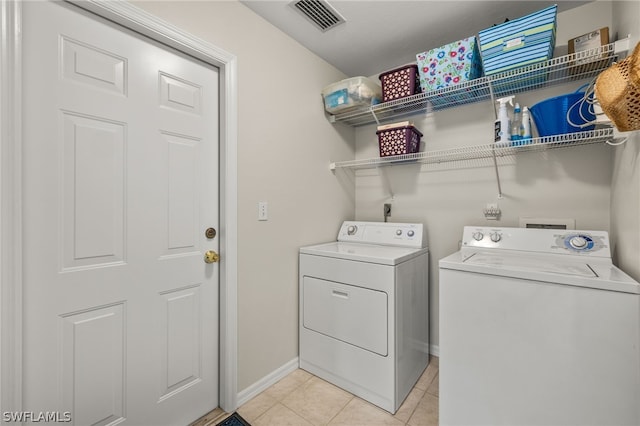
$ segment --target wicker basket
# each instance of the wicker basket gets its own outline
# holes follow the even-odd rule
[[[640,130],[640,43],[638,43],[632,54],[622,61],[612,65],[598,76],[595,86],[596,97],[604,112],[620,131]]]

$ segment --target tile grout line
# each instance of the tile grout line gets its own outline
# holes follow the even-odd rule
[[[420,398],[411,411],[411,412],[406,421],[403,422],[405,426],[409,425],[409,421],[412,417],[417,409],[418,406],[421,400],[424,396],[424,394],[422,394]],[[425,392],[426,394],[426,391]]]
[[[349,393],[351,396],[341,409],[325,424],[328,425],[329,425],[351,402],[354,398],[358,398],[357,397],[349,392]]]
[[[292,407],[290,407],[284,403],[284,397],[281,402],[283,406],[287,407],[310,424],[315,425],[315,423],[310,419],[306,417],[301,413],[300,413]],[[339,411],[332,417],[328,421],[325,425],[329,425],[334,418],[341,412],[344,410],[344,409],[356,396],[349,392],[348,392],[351,396],[349,399]],[[325,380],[318,377],[310,373],[310,377],[305,381],[303,382],[301,386],[314,379],[315,377],[325,382]]]
[[[300,388],[314,377],[314,376],[309,373],[309,377],[305,380],[304,380],[289,392],[284,395],[279,399],[274,397],[275,402],[272,406],[268,408],[253,421],[256,422],[268,412],[272,409],[278,404],[279,404],[295,413],[297,415],[302,418],[306,421],[312,423],[299,413],[294,410],[286,405],[284,401],[287,397]],[[279,381],[270,387],[270,388],[278,384],[284,378]],[[268,390],[269,388],[264,391],[260,393],[262,393]]]
[[[289,396],[298,391],[317,376],[307,372],[309,376],[288,392],[279,398],[273,398],[275,402],[252,421],[259,423],[260,419],[264,418],[265,414],[271,410],[279,404],[310,424],[315,425],[315,422],[308,418],[300,412],[284,402]],[[428,383],[424,383],[425,389],[416,388],[414,384],[414,389],[420,390],[421,394],[418,401],[408,414],[406,421],[396,417],[394,413],[390,415],[403,426],[411,426],[410,421],[416,413],[421,402],[426,395],[439,400],[438,388],[433,391],[437,393],[429,391],[433,384],[439,377],[439,365],[435,367],[436,372]],[[349,392],[350,397],[340,409],[326,423],[322,423],[323,426],[327,426],[339,416],[346,408],[346,407],[356,399],[362,399],[357,396]],[[208,423],[203,426],[212,426],[216,423]],[[216,420],[218,420],[223,416],[219,416]],[[276,386],[277,383],[271,386],[272,387]],[[261,393],[267,392],[267,389]]]

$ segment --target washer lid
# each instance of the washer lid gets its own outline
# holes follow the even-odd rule
[[[300,253],[349,260],[388,265],[397,265],[421,254],[427,253],[428,249],[424,248],[417,249],[413,248],[356,243],[340,242],[331,242],[328,243],[304,247],[300,248]]]
[[[502,254],[498,255],[491,253],[478,252],[463,260],[464,263],[475,265],[482,265],[494,268],[517,271],[534,272],[542,272],[572,276],[596,278],[598,277],[588,264],[575,262],[563,262],[559,259],[557,260],[553,258],[539,259],[532,257],[526,257],[519,255]]]
[[[459,251],[439,261],[440,269],[451,269],[480,274],[502,276],[548,283],[640,294],[640,284],[609,262],[591,258],[576,259],[572,256],[554,255],[533,255],[529,253],[522,254],[503,252],[487,252],[479,251],[467,257],[463,256],[463,252]]]

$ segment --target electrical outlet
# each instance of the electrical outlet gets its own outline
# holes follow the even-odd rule
[[[499,220],[501,215],[501,211],[497,203],[489,203],[483,211],[484,215],[487,220]]]
[[[268,219],[268,203],[265,201],[260,201],[262,202],[258,202],[258,220],[261,221],[267,221]]]
[[[386,222],[388,217],[392,216],[391,215],[391,204],[389,203],[385,203],[383,206],[383,213],[384,221]]]

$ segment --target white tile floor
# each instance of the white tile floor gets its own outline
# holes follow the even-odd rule
[[[400,426],[425,426],[438,425],[438,357],[432,357],[429,365],[398,411],[393,415],[301,369],[296,370],[240,407],[237,412],[253,426],[373,426],[383,425]],[[228,415],[220,411],[214,411],[196,422],[191,426],[209,426],[221,421]]]

